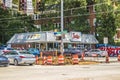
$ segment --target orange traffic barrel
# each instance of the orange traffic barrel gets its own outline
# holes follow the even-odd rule
[[[38,56],[36,56],[36,64],[38,64],[39,63]]]
[[[118,61],[120,61],[120,53],[118,56]]]
[[[52,56],[48,56],[47,59],[47,64],[51,65],[52,63]]]
[[[79,63],[79,59],[77,54],[74,54],[72,59],[73,63],[74,64],[78,64]]]
[[[43,56],[42,63],[44,66],[47,62],[47,60],[46,56]]]
[[[62,55],[61,54],[58,58],[58,64],[64,64],[64,56]]]

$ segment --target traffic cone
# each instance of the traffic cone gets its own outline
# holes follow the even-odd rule
[[[118,61],[120,61],[120,53],[118,56]]]

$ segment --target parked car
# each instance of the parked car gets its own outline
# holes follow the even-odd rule
[[[1,47],[0,48],[1,55],[2,54],[6,52],[10,52],[8,51],[15,50],[13,48]]]
[[[27,51],[36,56],[36,55],[40,55],[40,50],[36,48],[28,48]]]
[[[90,50],[85,52],[85,56],[91,56],[95,55],[101,57],[99,56],[104,56],[102,57],[106,56],[107,52],[108,51],[104,51],[99,49],[92,49]]]
[[[79,48],[69,48],[64,50],[64,54],[78,54],[78,55],[80,58],[83,51]]]
[[[13,50],[15,51],[10,51],[5,53],[5,54],[2,55],[6,56],[9,60],[11,65],[12,64],[13,64],[17,66],[19,64],[26,64],[33,65],[34,64],[36,59],[35,60],[35,56],[27,51],[19,51]]]
[[[9,62],[8,58],[2,55],[0,55],[0,65],[5,66],[5,67],[9,66]]]

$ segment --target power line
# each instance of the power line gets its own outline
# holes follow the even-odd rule
[[[115,11],[112,10],[110,11],[105,11],[107,12],[100,11],[102,12],[96,12],[98,13],[95,12],[91,14],[90,13],[84,14],[72,15],[68,16],[64,16],[64,18],[68,17],[72,17],[83,16],[87,16],[95,14],[100,14],[113,12],[119,12],[120,10],[113,10]],[[0,22],[5,22],[7,21],[3,21],[1,20],[7,19],[11,19],[9,20],[16,19],[19,20],[21,18],[15,17],[13,18],[8,18],[0,19]],[[38,20],[47,19],[54,19],[52,18],[56,19],[54,18],[60,18],[60,16],[56,16],[58,17],[51,17],[41,18]],[[18,18],[19,19],[17,19],[17,18]]]
[[[75,8],[73,8],[65,10],[63,11],[67,11],[77,9],[89,7],[94,6],[105,4],[107,4],[107,2],[103,2],[105,3],[99,3],[92,5],[87,5]],[[52,10],[48,10],[50,11],[44,11],[44,13],[52,13],[50,12],[56,13],[54,12],[60,13],[60,11]],[[111,2],[117,1],[118,2],[120,0],[112,0]]]
[[[24,30],[24,28],[13,28],[11,29],[0,29],[1,30],[8,30],[12,31],[17,30],[19,29]]]
[[[105,4],[107,4],[107,2],[103,2],[105,3],[100,3],[92,5],[80,6],[82,7],[73,8],[65,10],[63,11],[67,11],[72,10],[70,11],[74,10],[86,7],[95,6]],[[28,16],[24,16],[20,17],[16,17],[8,18],[4,18],[0,19],[0,21],[4,20],[8,20],[9,18],[9,20],[14,19],[19,19],[26,18]],[[44,14],[49,13],[60,13],[60,11],[52,10],[48,10],[50,11],[44,11],[43,15]],[[92,15],[88,13],[89,14],[82,14],[69,16],[69,17],[76,16],[88,15]],[[112,0],[112,2],[117,1],[118,2],[120,0]],[[56,17],[49,17],[52,18],[58,18],[60,16]],[[103,12],[98,12],[101,13],[105,13]],[[45,18],[40,18],[43,19],[47,19]],[[92,13],[95,14],[97,13]],[[63,16],[66,17],[68,16]]]
[[[95,12],[91,14],[90,13],[86,14],[73,15],[69,16],[64,16],[64,18],[70,17],[74,17],[85,16],[93,15],[98,14],[108,13],[113,12],[120,12],[120,10],[113,10],[115,11],[112,10],[110,11],[103,12],[103,11],[96,13]],[[44,18],[40,18],[39,20],[47,19],[51,19],[60,18],[60,16],[56,17],[52,17],[48,18],[50,17]]]
[[[14,20],[18,19],[27,18],[29,16],[19,16],[21,17],[17,17],[7,18],[1,18],[0,21],[3,20],[7,20],[16,19]]]

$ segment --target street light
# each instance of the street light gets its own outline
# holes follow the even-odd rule
[[[63,16],[63,0],[61,0],[61,54],[63,55],[64,44],[63,43],[63,24],[64,26],[63,21],[64,23],[63,19],[64,21]]]

